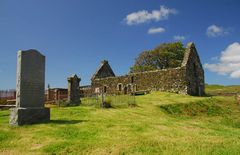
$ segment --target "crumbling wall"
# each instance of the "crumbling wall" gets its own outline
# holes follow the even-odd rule
[[[185,77],[185,68],[174,68],[172,69],[168,69],[152,71],[130,74],[123,76],[105,78],[97,79],[92,81],[92,86],[94,89],[98,89],[103,90],[103,87],[106,87],[107,93],[112,94],[120,94],[129,93],[134,91],[153,90],[157,90],[173,92],[184,94],[187,94],[187,85]],[[122,85],[120,91],[119,86],[119,85]]]
[[[140,90],[156,90],[173,92],[185,94],[187,93],[186,90],[185,71],[185,69],[183,68],[173,68],[171,69],[166,69],[155,71],[151,71],[135,74],[134,73],[135,76],[137,87]]]
[[[99,93],[104,91],[104,86],[106,90],[105,94],[106,93],[111,94],[120,94],[123,90],[126,85],[130,83],[129,77],[127,75],[125,76],[111,77],[98,79],[92,80],[92,86],[93,90],[95,93]],[[118,88],[118,84],[122,84],[122,88],[119,92]]]

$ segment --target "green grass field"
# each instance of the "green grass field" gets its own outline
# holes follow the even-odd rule
[[[219,96],[201,97],[196,97],[160,92],[153,92],[150,94],[136,97],[137,106],[133,107],[129,107],[125,106],[106,109],[99,108],[93,104],[87,103],[83,100],[83,105],[76,107],[51,107],[51,122],[44,124],[27,125],[19,127],[9,127],[8,123],[9,117],[9,110],[0,111],[0,154],[97,154],[95,155],[104,154],[187,154],[191,155],[196,154],[240,154],[240,106],[237,102],[234,96]],[[211,91],[216,90],[213,86],[207,86],[206,90],[211,93]],[[228,87],[222,87],[221,89],[228,89]]]

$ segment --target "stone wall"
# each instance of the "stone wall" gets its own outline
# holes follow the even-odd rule
[[[89,97],[94,93],[92,88],[91,85],[86,85],[88,86],[80,86],[80,97]]]
[[[64,88],[50,88],[46,91],[45,92],[45,101],[56,101],[60,100],[67,99],[68,95],[68,90]]]
[[[187,94],[187,84],[185,78],[185,68],[172,68],[174,69],[169,69],[152,71],[144,72],[140,73],[130,74],[123,76],[113,77],[98,79],[92,81],[92,85],[93,89],[99,89],[103,91],[105,86],[106,93],[113,94],[124,94],[129,93],[134,91],[155,90],[174,92],[183,94]]]

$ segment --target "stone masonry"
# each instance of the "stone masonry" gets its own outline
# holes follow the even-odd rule
[[[100,78],[111,77],[115,77],[115,75],[107,60],[103,60],[101,63],[100,67],[99,67],[94,75],[93,74],[92,80]]]
[[[49,121],[50,119],[50,109],[44,107],[44,98],[45,76],[45,58],[42,54],[35,50],[31,49],[26,51],[19,51],[18,54],[17,69],[16,102],[16,108],[12,108],[10,114],[10,125],[20,125],[36,123],[40,122]]]

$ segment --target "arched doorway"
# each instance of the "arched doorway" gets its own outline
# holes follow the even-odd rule
[[[126,85],[124,88],[124,94],[127,94],[127,91],[128,89]]]
[[[106,93],[107,91],[107,86],[104,86],[103,89],[103,93]]]

